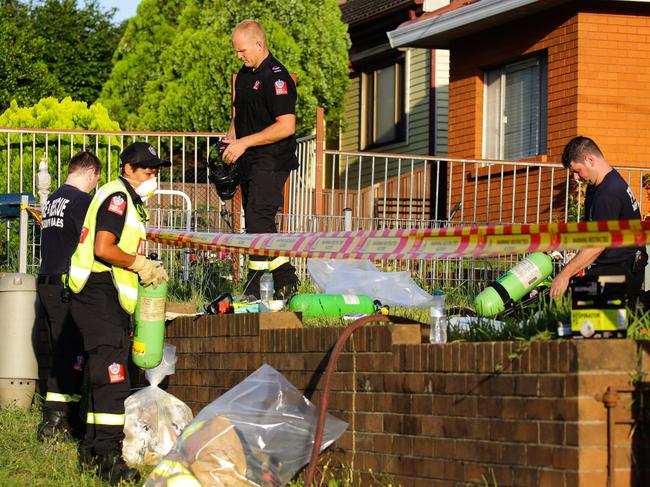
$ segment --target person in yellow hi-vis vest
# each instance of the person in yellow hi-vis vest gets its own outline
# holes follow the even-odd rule
[[[169,279],[166,272],[159,263],[148,259],[143,255],[146,238],[145,225],[148,215],[142,201],[156,189],[158,169],[163,166],[170,166],[171,162],[161,160],[152,146],[144,142],[134,142],[125,148],[120,156],[122,163],[120,177],[98,189],[87,211],[77,248],[72,256],[67,284],[72,292],[71,314],[82,335],[86,354],[90,390],[85,436],[80,449],[80,462],[83,467],[98,467],[100,477],[115,485],[124,480],[129,481],[139,479],[137,470],[129,468],[122,458],[122,445],[125,416],[124,402],[130,393],[130,381],[127,370],[131,316],[134,312],[138,293],[138,283],[156,285]]]

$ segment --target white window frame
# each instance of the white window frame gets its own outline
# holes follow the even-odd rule
[[[548,89],[547,62],[545,54],[539,54],[485,72],[484,77],[482,154],[484,159],[523,159],[546,154],[547,146],[547,101]],[[505,136],[507,119],[506,114],[506,88],[508,75],[520,70],[532,68],[537,77],[539,92],[537,97],[536,118],[536,139],[535,147],[528,151],[523,150],[514,156],[505,152],[506,144]],[[490,93],[490,81],[491,77],[497,84]],[[490,147],[491,137],[496,138],[496,146]],[[491,112],[491,105],[496,105],[498,113]],[[496,95],[498,99],[493,100]]]

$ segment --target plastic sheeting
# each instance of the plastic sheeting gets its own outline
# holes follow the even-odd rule
[[[184,486],[221,486],[238,487],[264,485],[285,485],[309,460],[312,451],[318,413],[316,407],[307,399],[281,374],[270,366],[265,364],[239,384],[205,407],[185,430],[172,450],[152,472],[144,486],[159,487],[171,485],[182,480]],[[348,424],[328,414],[326,421],[321,451],[325,449],[345,431]]]
[[[331,294],[364,294],[378,300],[385,305],[411,307],[426,307],[432,305],[432,296],[419,287],[412,278],[409,272],[382,272],[369,260],[308,259],[308,272],[322,293]]]

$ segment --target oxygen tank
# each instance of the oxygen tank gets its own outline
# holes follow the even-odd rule
[[[375,301],[370,297],[366,295],[313,294],[298,294],[293,297],[289,304],[289,310],[296,312],[302,312],[303,317],[341,317],[350,314],[374,314],[378,307]]]
[[[477,315],[491,317],[503,312],[508,304],[519,301],[524,296],[550,275],[553,269],[552,258],[547,254],[540,252],[536,252],[529,255],[491,284],[476,297],[474,302]]]
[[[133,362],[138,366],[145,369],[154,368],[161,363],[163,354],[165,327],[165,306],[168,287],[167,282],[163,281],[155,288],[151,285],[145,287],[140,284],[134,317],[135,324],[132,350]]]

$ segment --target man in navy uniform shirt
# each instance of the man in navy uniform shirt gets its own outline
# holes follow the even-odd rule
[[[245,217],[246,231],[250,233],[277,233],[275,218],[279,208],[283,205],[283,188],[291,170],[298,168],[296,153],[295,122],[296,86],[286,68],[273,57],[266,45],[266,35],[260,24],[252,20],[244,20],[233,29],[231,40],[237,55],[244,65],[238,73],[235,84],[234,117],[224,140],[228,145],[223,154],[224,163],[231,164],[239,161],[240,180]],[[260,296],[259,282],[262,274],[267,269],[273,273],[276,297],[287,298],[292,294],[298,283],[294,268],[286,257],[250,256],[245,294]]]
[[[575,179],[587,184],[584,209],[586,221],[629,220],[640,220],[639,206],[628,184],[615,169],[611,167],[594,141],[589,138],[580,136],[574,138],[565,146],[562,157],[562,163],[572,174]],[[628,299],[633,301],[640,295],[644,277],[644,271],[648,258],[645,247],[624,247],[622,248],[591,248],[580,250],[554,279],[551,288],[551,297],[559,297],[567,290],[570,278],[587,268],[586,275],[625,275]]]
[[[78,243],[82,226],[91,198],[89,194],[97,185],[101,172],[101,163],[93,153],[84,151],[73,156],[69,162],[67,180],[48,199],[42,210],[41,243],[41,266],[37,281],[39,298],[47,320],[52,361],[47,380],[47,391],[43,407],[43,418],[36,435],[41,440],[70,432],[71,427],[80,426],[79,407],[84,367],[83,343],[81,335],[70,315],[70,299],[64,292],[62,277],[69,271],[70,259]]]

